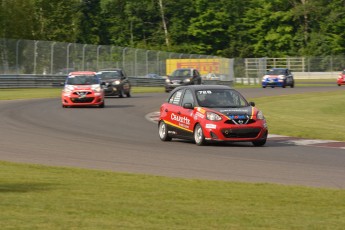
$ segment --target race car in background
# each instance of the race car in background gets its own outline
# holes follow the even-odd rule
[[[255,146],[262,146],[266,143],[268,132],[267,124],[263,113],[255,107],[255,103],[249,102],[237,91],[227,86],[217,85],[190,85],[188,86],[181,86],[173,90],[170,94],[167,101],[162,104],[160,108],[160,115],[158,125],[158,132],[159,136],[162,141],[170,141],[174,138],[194,140],[197,145],[204,145],[210,142],[251,142]]]
[[[262,81],[262,88],[270,87],[274,88],[275,87],[280,87],[284,88],[288,86],[291,86],[289,87],[293,88],[295,84],[294,79],[294,77],[290,70],[287,68],[272,68],[263,76]]]
[[[185,85],[198,85],[202,84],[202,79],[200,73],[197,69],[191,68],[181,68],[174,70],[172,74],[168,76],[167,77],[165,83],[165,89],[166,93],[171,91],[177,87]]]
[[[105,96],[117,96],[121,98],[126,97],[124,96],[131,97],[131,83],[124,70],[122,69],[117,68],[115,69],[107,69],[97,72],[97,74],[103,84],[102,84],[105,94]]]
[[[84,106],[97,106],[101,108],[105,107],[104,96],[104,91],[101,86],[101,82],[95,72],[89,71],[78,71],[69,73],[66,79],[63,90],[61,95],[62,105],[63,108],[68,107],[79,106],[77,107]]]
[[[343,70],[339,75],[337,80],[337,84],[338,86],[345,85],[345,70]]]

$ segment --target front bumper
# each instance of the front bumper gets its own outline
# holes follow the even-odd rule
[[[272,79],[270,80],[262,81],[262,87],[283,87],[284,85],[284,80]]]
[[[108,86],[107,86],[103,88],[104,90],[105,96],[117,96],[121,94],[122,87],[119,85],[113,86],[115,85],[110,85]]]
[[[241,125],[219,124],[215,122],[205,124],[203,128],[205,139],[211,141],[217,141],[240,142],[247,142],[256,141],[267,138],[268,132],[267,125],[265,121],[261,120],[251,124]]]
[[[104,103],[104,93],[94,93],[90,91],[86,95],[82,96],[77,95],[75,92],[71,93],[63,93],[62,96],[62,105],[67,106],[96,106],[100,105]]]
[[[345,79],[338,79],[337,82],[338,85],[345,85]]]

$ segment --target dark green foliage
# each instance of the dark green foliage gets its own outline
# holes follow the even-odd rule
[[[220,0],[216,1],[202,0],[73,0],[66,1],[55,0],[0,0],[0,37],[9,38],[83,43],[104,45],[127,46],[145,49],[152,49],[183,53],[218,55],[226,57],[265,57],[308,56],[324,56],[344,54],[345,50],[345,4],[343,0],[310,0],[306,1],[296,0]],[[167,27],[164,31],[164,22]]]

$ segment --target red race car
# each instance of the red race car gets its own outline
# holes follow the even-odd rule
[[[103,108],[105,104],[104,101],[104,91],[101,86],[101,82],[99,78],[95,72],[87,71],[80,71],[76,72],[70,72],[65,82],[64,88],[62,91],[61,100],[62,98],[62,107],[81,106],[97,106]]]
[[[158,130],[159,136],[162,141],[169,141],[173,138],[188,139],[194,140],[197,145],[203,145],[209,142],[223,141],[228,142],[252,142],[254,146],[263,146],[266,142],[268,134],[267,124],[264,116],[262,112],[256,108],[254,102],[249,102],[237,91],[227,86],[215,85],[190,85],[188,86],[182,86],[175,89],[171,92],[167,101],[161,105],[158,126]]]
[[[345,85],[345,70],[343,70],[342,73],[341,72],[338,78],[337,81],[338,86]]]

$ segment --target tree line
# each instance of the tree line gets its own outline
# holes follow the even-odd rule
[[[0,37],[5,38],[18,39],[41,40],[102,45],[109,45],[183,53],[214,55],[230,58],[239,57],[271,57],[318,56],[339,55],[345,53],[345,0],[188,0],[61,0],[0,0]]]

